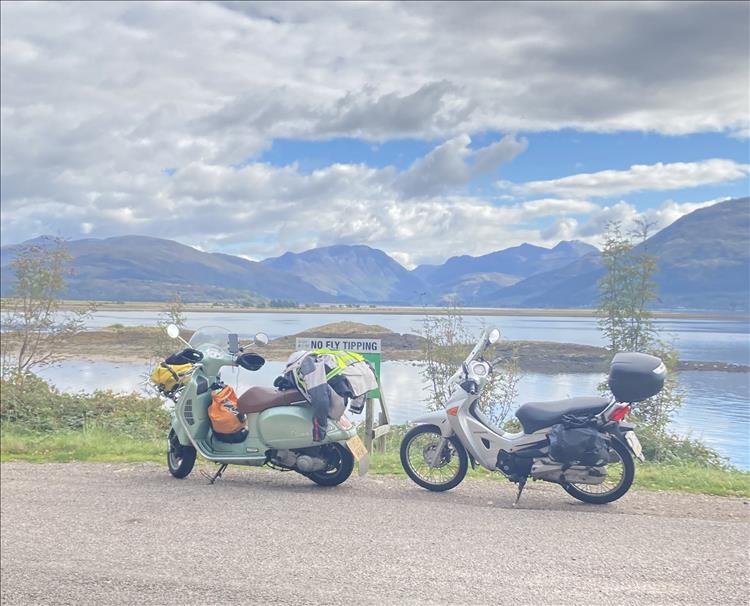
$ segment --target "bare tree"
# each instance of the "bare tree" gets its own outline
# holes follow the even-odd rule
[[[156,361],[160,361],[175,352],[180,347],[174,340],[169,337],[166,332],[166,327],[171,324],[175,325],[182,331],[185,327],[184,304],[180,294],[176,293],[164,311],[159,314],[157,324],[159,328],[154,345],[154,354]]]
[[[426,402],[429,410],[438,410],[443,408],[456,386],[449,385],[449,379],[460,366],[479,337],[466,327],[459,308],[454,305],[447,307],[447,314],[436,316],[427,316],[423,319],[421,335],[425,339],[422,353],[423,363],[422,374],[429,384]],[[518,383],[520,379],[520,372],[516,356],[497,364],[479,399],[479,407],[496,425],[501,425],[513,407],[518,395]],[[488,350],[486,357],[490,360],[492,351]]]
[[[14,374],[18,380],[35,368],[47,365],[59,360],[61,346],[69,339],[85,329],[85,320],[93,309],[93,304],[82,310],[62,312],[60,295],[64,292],[67,277],[73,272],[70,266],[71,257],[63,240],[56,238],[46,238],[40,242],[20,246],[11,264],[14,274],[14,284],[11,296],[2,302],[2,328],[3,336],[0,348],[0,371],[4,377]]]

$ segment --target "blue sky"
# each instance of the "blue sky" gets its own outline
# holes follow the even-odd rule
[[[729,136],[724,133],[704,133],[676,136],[645,132],[593,133],[568,129],[554,132],[521,132],[517,135],[528,140],[528,149],[492,174],[479,176],[467,184],[467,191],[492,198],[499,194],[492,184],[501,179],[519,184],[529,181],[560,178],[571,174],[597,172],[611,169],[626,170],[636,164],[695,162],[710,158],[726,158],[741,164],[750,164],[750,147],[747,139]],[[395,139],[380,144],[360,139],[336,138],[317,141],[278,139],[258,158],[251,159],[280,167],[296,163],[301,173],[308,173],[335,163],[359,163],[379,168],[394,167],[399,171],[405,171],[418,159],[426,155],[443,141],[437,140]],[[724,197],[748,196],[748,179],[739,179],[734,182],[672,190],[670,194],[674,199],[688,201],[708,200]],[[662,202],[665,198],[662,192],[643,191],[629,197],[640,211]],[[473,134],[471,147],[476,149],[500,140],[503,135],[495,132]]]
[[[5,245],[48,233],[70,238],[141,234],[174,239],[207,251],[229,252],[256,259],[333,244],[364,244],[384,250],[406,266],[439,262],[458,254],[478,255],[525,242],[551,247],[564,238],[598,244],[608,221],[620,221],[626,228],[642,217],[660,229],[687,213],[726,198],[748,195],[750,114],[750,4],[734,2],[648,3],[356,3],[198,3],[4,3],[0,4],[0,37],[2,42],[0,234]]]

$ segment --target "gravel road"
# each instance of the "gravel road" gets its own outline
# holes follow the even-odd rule
[[[747,604],[750,525],[750,506],[744,500],[668,493],[632,492],[615,504],[601,507],[580,504],[555,486],[529,485],[518,508],[512,508],[513,486],[504,482],[468,481],[449,493],[431,494],[400,478],[354,477],[339,488],[320,488],[297,474],[229,468],[225,477],[212,487],[196,471],[184,481],[172,479],[163,466],[139,464],[4,464],[1,468],[1,604],[132,604],[136,605],[291,604],[361,605],[372,604],[578,604]]]

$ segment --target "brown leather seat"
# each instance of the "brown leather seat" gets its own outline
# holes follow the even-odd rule
[[[237,407],[240,412],[248,414],[253,413],[257,413],[273,407],[289,405],[296,402],[304,402],[305,400],[301,393],[295,389],[280,391],[270,387],[254,386],[247,390],[239,397]]]

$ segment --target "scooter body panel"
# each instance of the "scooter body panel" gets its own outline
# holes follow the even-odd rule
[[[447,438],[456,435],[463,446],[478,463],[489,470],[496,470],[500,451],[511,453],[545,443],[548,427],[533,434],[503,432],[498,434],[481,422],[470,413],[471,407],[478,397],[458,387],[445,405],[445,410],[433,412],[415,419],[414,423],[435,425],[439,428],[443,437]],[[483,381],[480,387],[484,387]],[[449,414],[450,409],[453,413]]]
[[[175,407],[172,417],[172,425],[181,444],[194,446],[203,457],[211,461],[250,465],[264,465],[267,451],[272,450],[308,448],[322,445],[312,440],[312,408],[305,406],[283,406],[248,415],[248,436],[242,443],[233,443],[222,442],[213,436],[208,411],[211,401],[211,390],[203,390],[198,386],[207,382],[198,380],[202,373],[197,373],[185,388]],[[343,429],[335,422],[329,419],[326,440],[321,443],[343,442],[356,435],[356,428]]]
[[[312,440],[313,413],[311,407],[301,406],[281,406],[265,410],[258,415],[257,424],[259,439],[271,448],[282,449],[297,449],[311,447],[321,444]],[[357,432],[353,427],[347,430],[341,429],[336,423],[328,419],[326,442],[338,442],[351,438]]]

